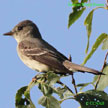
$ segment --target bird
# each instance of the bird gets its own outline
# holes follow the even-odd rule
[[[73,75],[73,73],[77,71],[77,72],[81,72],[85,73],[86,72],[91,73],[96,75],[100,75],[104,73],[100,72],[97,70],[83,66],[82,66],[78,64],[72,63],[66,56],[61,53],[55,48],[43,39],[37,26],[33,21],[29,20],[25,20],[20,22],[9,32],[3,34],[6,36],[12,36],[17,42],[17,52],[19,57],[23,62],[26,65],[33,70],[38,71],[36,72],[41,72],[46,73],[50,71],[55,73],[58,74],[69,75]]]

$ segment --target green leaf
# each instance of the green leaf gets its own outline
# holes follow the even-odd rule
[[[70,1],[74,4],[78,3],[78,0],[72,0]]]
[[[29,99],[30,99],[30,92],[31,88],[35,86],[35,85],[39,83],[31,81],[27,87],[25,93],[24,91],[24,96]]]
[[[108,35],[106,33],[102,33],[96,40],[93,46],[92,47],[91,51],[90,52],[85,58],[83,63],[82,64],[82,65],[86,64],[86,63],[91,57],[97,49],[101,44],[102,43],[104,39],[108,38]]]
[[[84,22],[84,24],[86,27],[88,39],[87,46],[85,52],[86,53],[88,53],[89,45],[89,41],[92,29],[92,24],[93,14],[96,9],[101,8],[105,8],[103,7],[99,7],[95,8],[89,13]]]
[[[32,102],[30,98],[30,93],[28,92],[26,96],[24,96],[24,92],[27,90],[27,86],[23,87],[18,90],[16,94],[16,100],[15,100],[16,102],[15,102],[16,108],[36,108]],[[26,97],[27,96],[27,97]]]
[[[64,87],[53,88],[53,92],[57,94],[60,98],[60,99],[64,99],[71,96],[74,96],[74,94],[68,90],[68,88],[66,86]]]
[[[56,82],[60,80],[60,76],[59,76],[56,74],[52,72],[48,72],[48,84],[51,85],[55,84]]]
[[[104,50],[108,49],[108,38],[106,39],[105,39],[103,43],[102,50]]]
[[[73,7],[73,12],[69,15],[68,28],[77,20],[78,20],[86,8],[81,6],[81,7],[76,6],[78,7]]]
[[[67,89],[65,93],[64,94],[64,99],[66,99],[66,98],[74,96],[71,92]]]
[[[82,83],[78,84],[75,86],[80,87],[87,86],[88,84],[92,84],[90,83]]]
[[[89,40],[91,33],[92,27],[92,23],[94,8],[88,15],[85,20],[84,23],[84,24],[86,27],[87,32],[88,40],[86,51],[86,54],[88,52],[89,44]]]
[[[70,1],[74,4],[79,3],[78,0],[72,0]],[[88,1],[89,0],[81,0],[81,3],[84,3]]]
[[[55,97],[51,96],[46,97],[48,96],[43,96],[39,99],[38,103],[41,104],[41,105],[46,107],[47,108],[61,108],[60,105],[59,101],[58,101]]]
[[[88,2],[88,0],[81,0],[81,4],[82,3]]]
[[[53,91],[52,87],[47,84],[44,83],[40,83],[39,86],[39,88],[45,96],[50,96],[53,92]]]
[[[84,6],[83,8],[83,3],[87,2],[89,0],[81,0],[80,4],[78,0],[71,0],[71,1],[75,6],[72,8],[73,12],[69,15],[68,28],[77,20],[78,20],[86,8]]]
[[[106,66],[103,71],[103,73],[106,75],[102,75],[98,84],[97,89],[98,90],[104,90],[107,86],[108,88],[108,66]],[[94,77],[94,82],[96,82],[98,78],[98,76],[96,77]]]
[[[84,87],[89,86],[87,85],[91,84],[91,82],[89,83],[81,83],[75,86],[80,87],[81,87],[80,90],[80,92],[83,88],[84,90]]]
[[[38,101],[38,104],[41,104],[43,106],[47,106],[47,97],[46,96],[42,96]]]
[[[60,87],[56,88],[53,88],[54,93],[55,93],[61,98],[59,99],[63,99],[64,98],[64,94],[67,90],[67,88],[65,87],[62,88]]]
[[[90,90],[88,91],[87,91],[83,93],[77,94],[75,98],[80,104],[81,106],[81,108],[107,108],[108,106],[108,93],[107,95],[104,91]]]

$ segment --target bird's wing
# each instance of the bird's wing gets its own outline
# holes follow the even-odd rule
[[[33,45],[31,45],[27,46],[26,44],[22,43],[21,42],[19,46],[20,48],[20,52],[24,55],[28,57],[33,60],[35,60],[50,67],[51,68],[61,73],[65,73],[68,72],[68,68],[67,70],[63,64],[64,58],[65,57],[63,57],[57,52],[53,52],[55,51],[50,50],[47,48],[32,47],[29,47]]]

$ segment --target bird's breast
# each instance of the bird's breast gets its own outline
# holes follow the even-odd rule
[[[45,72],[50,70],[50,68],[46,65],[39,62],[35,60],[34,60],[31,58],[27,56],[23,53],[21,52],[21,48],[20,50],[18,46],[17,48],[17,52],[19,57],[25,65],[26,65],[30,68],[37,71],[41,72]]]

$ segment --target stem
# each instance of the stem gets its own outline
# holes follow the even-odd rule
[[[108,55],[108,51],[105,56],[104,63],[102,67],[101,72],[103,72],[103,70],[106,65],[106,60]],[[95,90],[96,90],[100,80],[101,76],[102,75],[99,75],[95,86]]]
[[[75,80],[73,74],[72,75],[72,83],[74,87],[76,95],[78,93],[77,90]],[[68,60],[71,61],[72,61],[72,58],[70,54]]]
[[[75,80],[73,74],[72,75],[72,84],[74,85],[75,93],[77,94],[78,93],[77,90]]]

